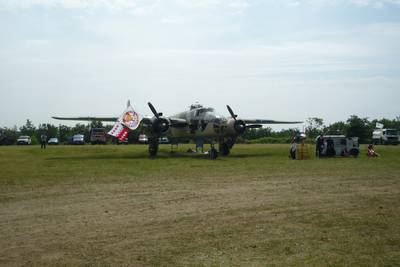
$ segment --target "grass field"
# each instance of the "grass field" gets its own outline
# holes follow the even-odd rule
[[[400,146],[377,147],[382,157],[369,160],[363,153],[360,158],[313,159],[306,161],[289,161],[287,145],[237,145],[229,157],[220,157],[213,162],[204,156],[185,154],[186,146],[182,147],[174,154],[169,154],[169,146],[162,146],[159,158],[149,159],[146,146],[110,146],[59,146],[41,150],[38,146],[24,147],[0,147],[0,265],[7,266],[33,265],[37,266],[78,265],[163,266],[354,266],[400,266]]]

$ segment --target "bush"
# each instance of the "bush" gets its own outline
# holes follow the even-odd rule
[[[36,145],[39,144],[38,138],[36,136],[32,136],[31,139],[31,143],[32,145]]]

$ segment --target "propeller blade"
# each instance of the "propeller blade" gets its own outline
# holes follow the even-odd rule
[[[258,124],[255,124],[251,125],[247,125],[246,128],[262,128],[262,125]]]
[[[229,105],[227,105],[227,108],[230,114],[235,121],[236,121],[237,114],[236,116],[233,111]]]
[[[156,118],[159,118],[159,113],[157,113],[156,109],[154,107],[149,101],[148,104],[148,105],[152,112]]]

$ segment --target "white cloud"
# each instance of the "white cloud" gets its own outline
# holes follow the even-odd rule
[[[13,8],[28,8],[36,6],[51,7],[49,8],[59,7],[69,9],[84,9],[103,8],[111,10],[137,10],[139,14],[140,12],[147,13],[148,9],[152,9],[155,7],[174,7],[190,9],[208,9],[227,8],[241,12],[257,2],[252,3],[250,0],[165,0],[161,1],[157,0],[0,0],[0,7]],[[302,5],[333,6],[346,5],[352,5],[364,7],[382,8],[391,5],[400,6],[400,0],[282,0],[278,2],[267,0],[267,1],[292,7],[296,7]]]
[[[175,7],[191,9],[205,9],[228,8],[235,10],[242,10],[248,8],[250,5],[248,0],[203,0],[199,1],[197,0],[166,0],[162,1],[154,0],[143,1],[145,0],[0,0],[0,7],[13,8],[30,8],[36,6],[51,7],[49,8],[59,7],[67,9],[84,9],[103,8],[113,10],[117,10],[136,9],[140,12],[147,13],[147,9],[152,9],[155,7]]]
[[[383,8],[390,5],[396,5],[400,6],[400,0],[287,0],[286,3],[289,6],[295,7],[300,5],[302,4],[306,5],[323,6],[328,6],[353,5],[361,7]],[[285,1],[281,2],[285,4]]]

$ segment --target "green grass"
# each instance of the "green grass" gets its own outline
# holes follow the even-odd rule
[[[158,158],[148,158],[146,146],[59,146],[41,150],[38,146],[16,147],[0,147],[0,265],[35,265],[39,266],[70,265],[134,265],[249,266],[400,266],[400,146],[376,147],[383,157],[371,159],[366,157],[364,146],[360,158],[313,159],[304,161],[288,160],[288,145],[236,145],[230,156],[211,161],[205,155],[186,154],[187,145],[170,154],[168,145],[162,146]]]

